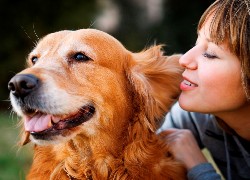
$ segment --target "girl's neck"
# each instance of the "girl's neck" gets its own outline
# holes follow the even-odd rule
[[[215,114],[213,114],[219,118],[231,128],[240,136],[244,139],[250,141],[250,103],[249,103],[238,109],[233,111],[221,112]]]

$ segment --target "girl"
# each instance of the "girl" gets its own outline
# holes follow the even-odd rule
[[[169,144],[176,158],[183,162],[188,170],[188,179],[221,179],[212,166],[207,162],[200,149],[206,147],[211,153],[215,161],[223,176],[227,179],[250,179],[250,0],[217,0],[207,9],[201,18],[198,27],[198,36],[196,45],[182,56],[179,62],[186,69],[183,73],[183,81],[180,86],[182,91],[178,103],[174,105],[166,117],[163,125],[159,130],[164,136],[166,140]]]

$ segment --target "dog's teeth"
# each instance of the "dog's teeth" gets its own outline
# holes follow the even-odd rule
[[[49,121],[48,126],[48,127],[52,127],[52,121],[53,120]]]
[[[57,116],[53,116],[51,120],[53,123],[58,123],[59,122],[61,118]]]

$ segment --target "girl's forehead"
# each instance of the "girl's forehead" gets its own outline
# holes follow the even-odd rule
[[[201,36],[206,38],[208,40],[206,41],[212,42],[211,35],[211,25],[213,17],[210,15],[211,16],[207,17],[200,29],[197,31],[199,37]]]
[[[227,49],[229,44],[228,45],[229,41],[227,39],[227,37],[220,37],[221,32],[218,32],[218,28],[217,25],[214,24],[219,22],[216,20],[215,22],[215,15],[214,11],[208,15],[200,28],[201,29],[198,29],[197,33],[200,38],[201,35],[204,39],[205,37],[208,42],[216,43],[214,44],[218,45],[223,46],[223,48]],[[216,33],[217,32],[219,33]]]
[[[198,33],[198,37],[197,41],[199,41],[199,39],[205,40],[207,43],[211,43],[215,45],[221,50],[225,52],[227,52],[231,54],[231,52],[229,48],[228,42],[225,38],[225,40],[218,43],[217,42],[216,40],[211,37],[211,30],[212,16],[211,18],[206,20],[200,30],[198,30],[197,35]]]

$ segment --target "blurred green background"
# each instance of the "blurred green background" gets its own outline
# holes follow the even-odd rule
[[[166,44],[165,50],[167,54],[178,53],[183,53],[194,45],[196,38],[196,27],[200,17],[204,11],[213,1],[209,0],[121,0],[55,0],[51,1],[47,0],[25,0],[21,1],[15,0],[0,0],[0,19],[1,23],[0,34],[0,130],[0,180],[7,180],[24,179],[26,173],[31,161],[32,149],[28,146],[20,149],[16,145],[18,138],[18,119],[11,111],[11,107],[8,96],[7,84],[11,77],[25,67],[25,60],[27,55],[33,48],[37,39],[49,33],[65,29],[74,30],[84,28],[96,28],[107,32],[115,37],[128,49],[135,52],[140,50],[153,44]]]

